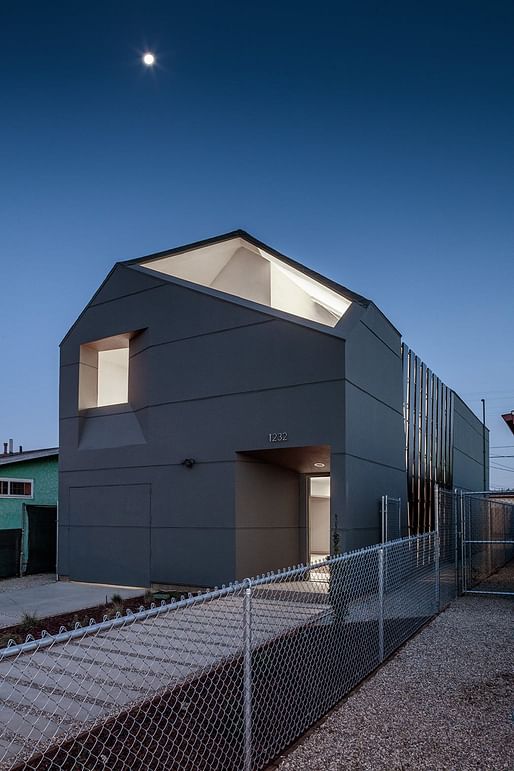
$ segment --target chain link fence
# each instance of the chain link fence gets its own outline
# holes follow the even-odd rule
[[[439,564],[450,564],[454,548],[433,532],[334,557],[310,566],[300,566],[106,621],[13,646],[0,651],[1,708],[0,770],[135,771],[169,769],[176,771],[249,771],[262,768],[325,713],[440,609],[454,591],[440,579]]]
[[[465,493],[460,496],[460,510],[462,534],[463,591],[486,593],[514,594],[514,506],[512,500],[501,500],[501,493],[486,494],[480,493]]]
[[[434,499],[436,508],[434,517],[439,537],[439,567],[441,608],[446,605],[460,593],[459,579],[460,561],[460,540],[461,536],[459,530],[459,497],[455,492],[442,488],[435,488]]]

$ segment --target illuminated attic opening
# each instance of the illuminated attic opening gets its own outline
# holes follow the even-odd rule
[[[316,322],[334,327],[351,305],[350,300],[307,275],[240,237],[142,263],[141,266],[177,278],[217,290]]]

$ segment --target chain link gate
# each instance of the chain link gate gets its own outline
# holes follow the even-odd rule
[[[514,504],[509,500],[501,498],[501,493],[483,492],[475,493],[459,492],[459,527],[461,534],[461,552],[460,556],[461,590],[464,593],[502,595],[507,596],[514,595]]]
[[[401,498],[393,497],[384,494],[381,499],[381,515],[382,537],[382,543],[392,540],[396,540],[402,538],[401,507]]]

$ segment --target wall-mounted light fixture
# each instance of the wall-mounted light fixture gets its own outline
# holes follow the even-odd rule
[[[313,464],[315,468],[325,468],[325,466],[326,464],[322,462],[316,462]]]
[[[189,469],[192,469],[196,462],[194,458],[187,458],[182,461],[182,465]]]

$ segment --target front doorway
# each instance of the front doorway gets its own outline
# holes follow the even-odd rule
[[[330,475],[308,477],[308,528],[309,560],[311,564],[325,559],[331,552],[330,505]]]
[[[312,561],[310,543],[312,542],[318,559],[325,558],[330,551],[330,497],[327,493],[330,468],[330,447],[325,445],[300,446],[238,451],[235,480],[236,527],[235,540],[235,572],[238,579]],[[309,524],[311,518],[313,523],[312,529]]]

